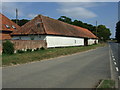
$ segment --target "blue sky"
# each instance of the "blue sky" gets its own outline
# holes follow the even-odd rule
[[[96,19],[98,23],[98,25],[102,24],[111,29],[111,33],[112,33],[111,37],[114,37],[115,35],[115,29],[116,23],[118,20],[118,3],[116,2],[5,2],[3,3],[2,4],[2,13],[6,16],[11,19],[14,19],[15,17],[15,9],[17,8],[19,12],[19,19],[33,19],[36,15],[40,14],[51,17],[52,18],[57,19],[61,16],[64,15],[69,17],[73,19],[74,20],[76,19],[82,21],[86,23],[89,23],[95,25]]]

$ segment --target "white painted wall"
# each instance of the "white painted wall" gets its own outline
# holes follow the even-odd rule
[[[47,44],[47,46],[48,48],[53,47],[58,47],[73,46],[84,46],[84,38],[79,38],[71,37],[59,36],[45,35],[35,35],[34,38],[34,40],[46,40]],[[21,37],[21,40],[31,40],[31,36],[13,36],[12,39],[13,40],[19,40],[20,38]],[[94,39],[88,39],[88,45],[91,45],[95,43],[95,40],[96,40],[96,43],[98,43],[98,41],[99,40]]]
[[[83,46],[84,44],[84,38],[80,38],[70,37],[56,36],[52,36],[48,35],[46,36],[47,46],[48,48],[53,47],[58,47],[71,46]]]
[[[12,40],[19,40],[21,37],[21,40],[31,40],[32,37],[34,37],[34,40],[45,40],[46,36],[47,35],[36,35],[32,36],[28,35],[29,36],[12,36]]]
[[[88,45],[90,45],[95,44],[95,40],[97,44],[98,42],[98,40],[96,39],[88,39]]]

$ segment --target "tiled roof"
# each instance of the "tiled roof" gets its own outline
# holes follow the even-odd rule
[[[16,30],[21,28],[19,27],[21,26],[19,26],[15,23],[2,14],[0,12],[0,40],[11,39],[11,35],[10,34],[11,32]]]
[[[57,35],[69,36],[80,37],[93,38],[97,38],[94,34],[87,29],[72,25],[65,23],[61,21],[50,18],[45,16],[39,15],[33,19],[21,27],[18,31],[15,31],[11,34],[14,35],[21,35],[36,34],[42,34]]]
[[[0,34],[1,35],[0,40],[4,40],[7,39],[7,40],[11,39],[11,38],[10,34],[8,34],[2,33],[2,35]]]
[[[0,12],[0,23],[2,23],[2,25],[0,29],[0,30],[5,31],[12,31],[20,28],[20,26],[19,26],[15,23],[2,14]],[[7,28],[6,25],[10,27],[11,28]],[[12,28],[15,27],[17,29]]]

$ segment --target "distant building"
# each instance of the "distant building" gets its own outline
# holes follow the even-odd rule
[[[1,35],[0,40],[10,40],[11,38],[10,32],[11,33],[15,30],[20,28],[20,26],[19,26],[15,23],[2,14],[0,12],[0,37]]]
[[[65,23],[61,21],[50,18],[45,16],[39,15],[27,23],[17,30],[14,30],[12,34],[10,35],[12,35],[12,39],[15,40],[45,40],[47,43],[47,48],[54,47],[59,47],[74,46],[78,46],[89,45],[93,44],[98,43],[98,40],[96,36],[91,32],[87,29],[72,25]]]

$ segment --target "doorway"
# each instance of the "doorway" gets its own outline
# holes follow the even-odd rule
[[[84,46],[88,46],[88,38],[84,38]]]

